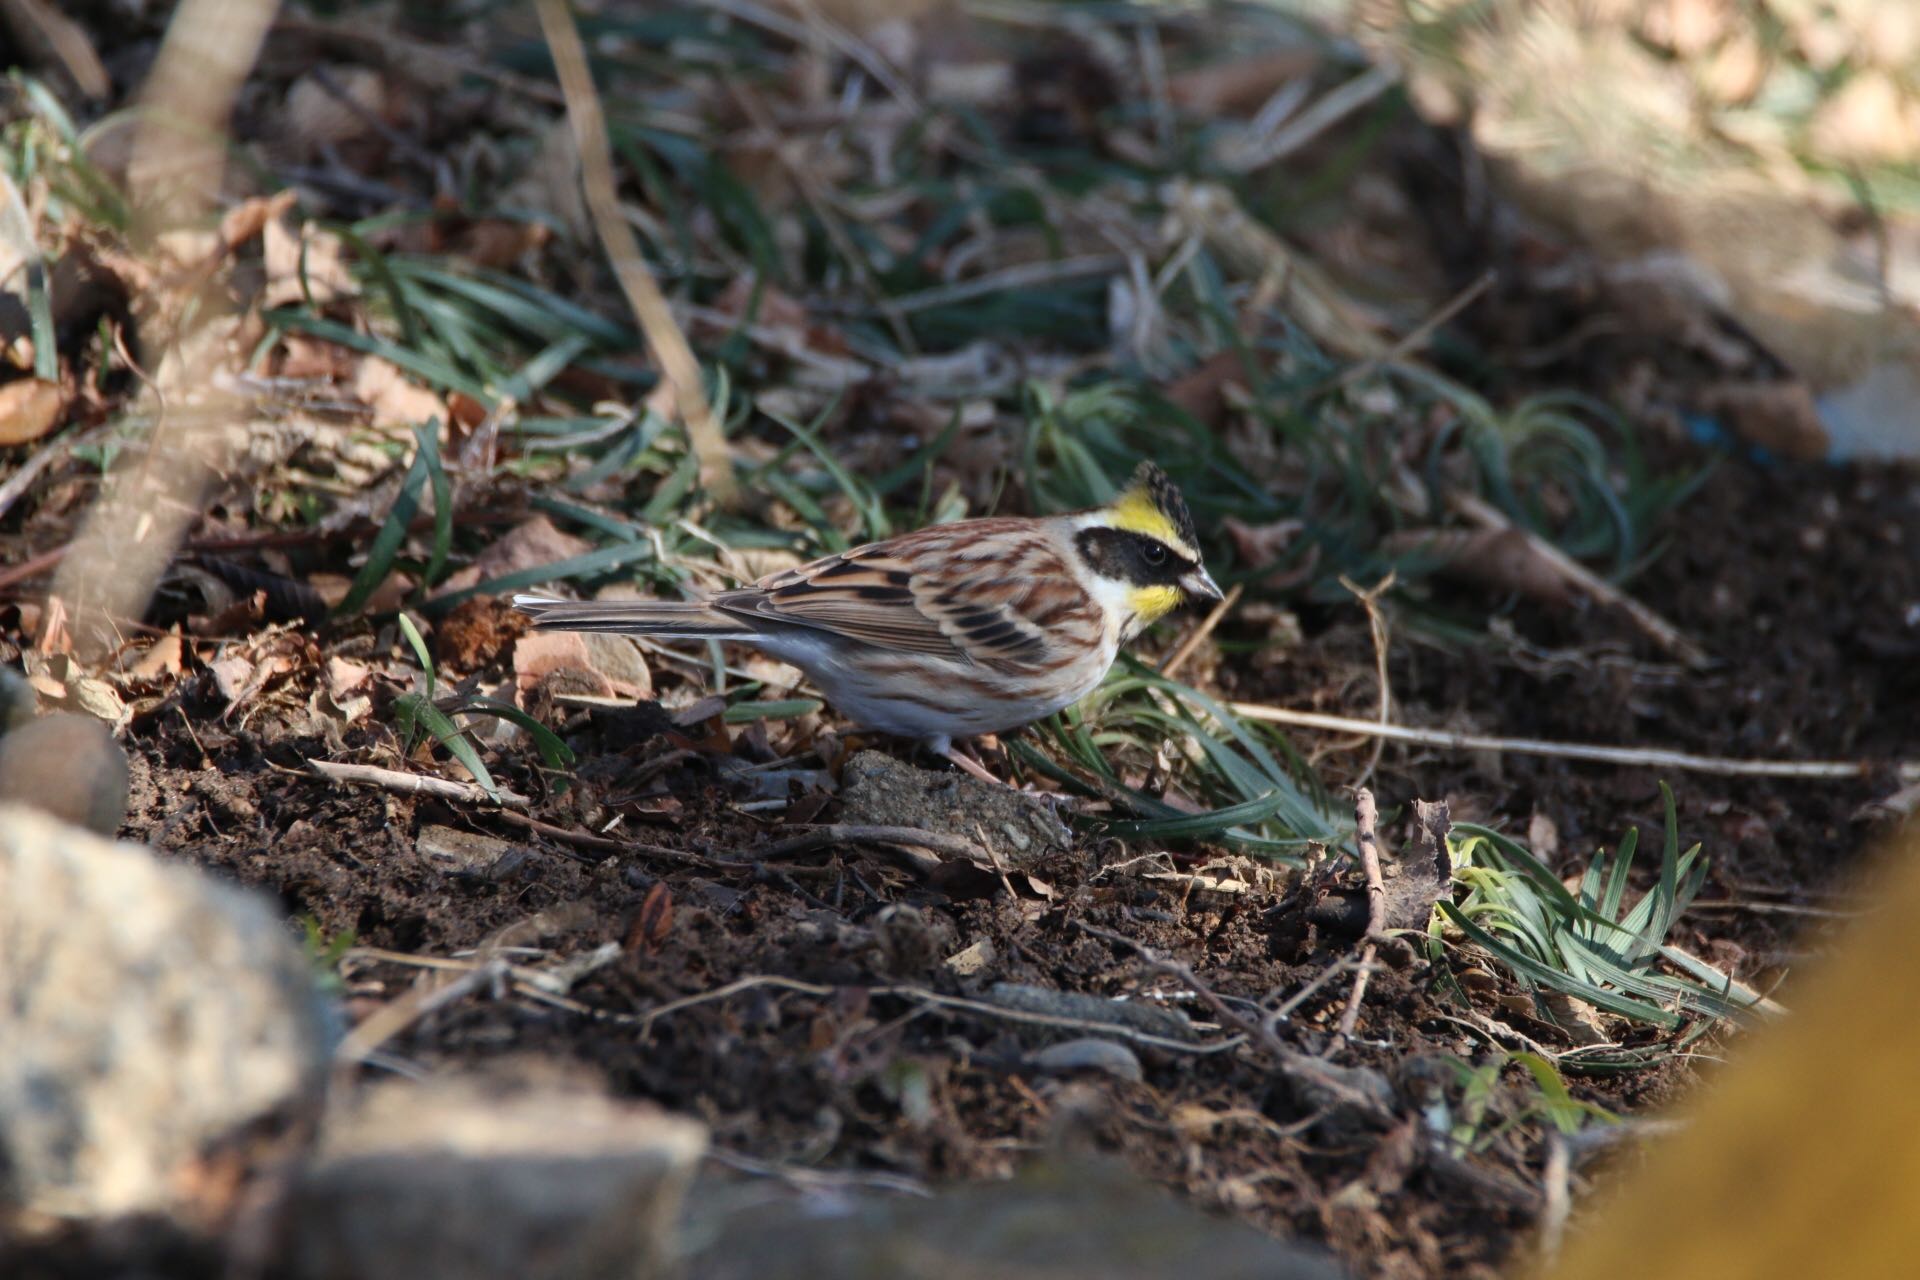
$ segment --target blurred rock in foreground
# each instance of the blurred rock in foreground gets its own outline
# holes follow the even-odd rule
[[[61,1219],[175,1212],[192,1196],[200,1161],[217,1147],[263,1119],[294,1112],[317,1097],[327,1055],[327,1025],[306,961],[274,909],[263,900],[187,868],[163,864],[140,846],[112,843],[22,805],[0,805],[0,1217],[17,1209]]]
[[[86,714],[58,713],[27,721],[0,736],[0,804],[18,803],[32,806],[60,820],[82,826],[102,836],[112,837],[126,818],[130,778],[128,758],[105,722]]]
[[[643,1104],[620,1103],[581,1088],[509,1091],[475,1080],[435,1081],[426,1084],[392,1083],[371,1088],[352,1111],[330,1120],[319,1149],[293,1195],[289,1261],[294,1274],[307,1280],[640,1280],[669,1274],[675,1225],[685,1188],[706,1148],[705,1126]]]
[[[1086,1280],[1340,1280],[1342,1272],[1322,1253],[1271,1238],[1252,1227],[1208,1215],[1110,1162],[1078,1159],[1044,1163],[1008,1182],[960,1187],[926,1199],[866,1192],[789,1198],[764,1184],[734,1186],[712,1196],[697,1196],[687,1235],[697,1245],[688,1273],[692,1280],[1000,1280],[1016,1277]]]

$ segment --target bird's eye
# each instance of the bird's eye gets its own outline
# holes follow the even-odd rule
[[[1162,566],[1166,562],[1169,552],[1165,546],[1156,542],[1145,544],[1142,552],[1143,558],[1146,564],[1152,567]]]

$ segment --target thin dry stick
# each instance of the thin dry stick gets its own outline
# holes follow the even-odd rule
[[[1126,936],[1077,919],[1072,922],[1083,931],[1132,950],[1158,972],[1179,981],[1202,1000],[1222,1026],[1233,1029],[1267,1053],[1285,1075],[1319,1089],[1334,1100],[1351,1107],[1380,1124],[1391,1123],[1389,1108],[1338,1073],[1339,1069],[1292,1048],[1278,1037],[1275,1022],[1255,1022],[1230,1006],[1185,964],[1156,954],[1152,949]]]
[[[659,845],[575,831],[536,819],[508,809],[500,809],[491,816],[552,839],[584,848],[604,851],[609,854],[621,853],[686,862],[702,866],[716,865],[713,861],[696,854]],[[592,862],[597,860],[581,855],[567,854],[577,860]]]
[[[503,788],[499,789],[498,800],[477,784],[371,766],[329,761],[309,760],[306,765],[315,775],[337,784],[354,784],[375,786],[395,793],[425,795],[471,804],[500,804],[524,809],[530,802],[527,797]]]
[[[1488,270],[1441,306],[1437,310],[1376,356],[1353,363],[1339,373],[1310,391],[1307,398],[1312,399],[1347,386],[1386,365],[1398,362],[1423,345],[1441,327],[1478,299],[1496,280],[1496,272]]]
[[[702,484],[721,507],[734,508],[739,498],[731,454],[705,394],[700,366],[642,254],[640,246],[620,206],[604,116],[580,39],[565,0],[537,0],[537,9],[562,88],[582,168],[582,184],[589,212],[625,295],[671,387],[699,464]]]
[[[1176,649],[1161,666],[1159,674],[1170,679],[1174,677],[1200,645],[1239,600],[1244,592],[1244,584],[1236,584],[1226,594],[1190,633],[1182,641]]]
[[[1377,941],[1384,933],[1386,922],[1385,892],[1380,860],[1377,830],[1377,808],[1375,798],[1369,789],[1361,787],[1355,793],[1356,839],[1365,875],[1368,904],[1367,928],[1355,982],[1338,1028],[1335,1044],[1351,1040],[1377,952]]]
[[[420,986],[376,1010],[358,1025],[340,1042],[334,1053],[335,1069],[347,1069],[364,1061],[368,1055],[416,1021],[469,995],[505,983],[510,967],[504,959],[495,958],[484,961],[441,986]]]
[[[1379,602],[1380,596],[1394,585],[1398,571],[1390,572],[1372,588],[1363,590],[1342,574],[1340,583],[1354,594],[1366,610],[1375,657],[1378,694],[1378,722],[1385,726],[1392,722],[1392,697],[1387,665],[1389,644],[1387,623]],[[1372,777],[1384,750],[1385,739],[1375,735],[1373,752],[1365,768],[1354,784],[1362,788]]]
[[[1530,552],[1587,595],[1626,614],[1655,643],[1695,669],[1711,665],[1713,658],[1676,626],[1645,605],[1604,580],[1543,538],[1511,522],[1504,514],[1477,496],[1457,491],[1448,495],[1448,504],[1467,520],[1485,529],[1517,533],[1526,540]]]
[[[1889,771],[1903,783],[1920,782],[1920,762],[1773,761],[1705,756],[1671,750],[1632,748],[1483,735],[1378,723],[1365,720],[1254,703],[1228,703],[1228,710],[1249,720],[1345,733],[1372,734],[1391,740],[1465,751],[1485,750],[1631,766],[1735,776],[1755,776],[1791,779],[1865,779],[1882,770]]]
[[[1085,1031],[1171,1052],[1202,1056],[1236,1049],[1246,1042],[1240,1034],[1215,1041],[1189,1042],[1143,1032],[1123,1024],[1015,1009],[960,997],[943,995],[919,986],[900,984],[862,988],[868,996],[912,999],[929,1007],[1028,1025]],[[714,989],[682,997],[640,1014],[597,1008],[571,998],[516,985],[516,993],[545,1004],[619,1025],[638,1027],[643,1033],[659,1019],[754,989],[770,988],[822,999],[842,989],[773,975],[749,975]]]
[[[1571,1208],[1571,1159],[1566,1136],[1556,1129],[1547,1134],[1546,1158],[1542,1174],[1543,1207],[1539,1229],[1542,1255],[1549,1266],[1557,1261],[1563,1245]]]

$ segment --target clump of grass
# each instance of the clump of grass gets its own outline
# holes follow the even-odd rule
[[[392,711],[403,738],[402,753],[407,754],[422,731],[430,736],[468,770],[476,782],[498,803],[503,796],[468,732],[453,716],[464,713],[507,720],[529,734],[546,767],[555,772],[560,790],[565,788],[566,773],[576,762],[575,753],[553,731],[519,708],[482,696],[458,697],[449,701],[436,700],[437,674],[422,634],[411,618],[404,613],[398,615],[398,628],[421,665],[424,677],[423,689],[396,697]]]
[[[1457,1155],[1479,1154],[1498,1144],[1507,1135],[1527,1125],[1542,1122],[1569,1138],[1593,1124],[1618,1124],[1621,1118],[1605,1107],[1573,1097],[1561,1073],[1546,1058],[1531,1052],[1508,1050],[1477,1063],[1448,1059],[1461,1090],[1457,1103],[1438,1099],[1425,1108],[1426,1126],[1443,1136]],[[1501,1087],[1507,1066],[1523,1067],[1533,1088],[1507,1091]]]
[[[1638,829],[1629,828],[1612,854],[1597,853],[1574,890],[1519,842],[1484,826],[1462,823],[1449,836],[1455,884],[1467,890],[1459,901],[1441,900],[1429,932],[1432,955],[1441,957],[1449,925],[1487,954],[1527,990],[1559,992],[1634,1023],[1678,1038],[1648,1048],[1607,1050],[1579,1056],[1583,1068],[1646,1065],[1723,1020],[1737,1018],[1758,1004],[1757,996],[1667,942],[1674,925],[1703,885],[1707,868],[1699,845],[1680,851],[1673,793],[1663,784],[1664,838],[1655,881],[1631,908],[1624,905],[1638,844]],[[1543,1021],[1555,1021],[1545,1002],[1536,1002]]]

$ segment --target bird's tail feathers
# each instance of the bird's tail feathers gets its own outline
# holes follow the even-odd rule
[[[745,638],[754,633],[737,617],[731,617],[700,601],[620,600],[583,601],[517,594],[513,599],[514,608],[531,616],[535,629],[717,638]]]

